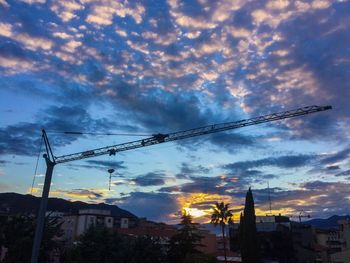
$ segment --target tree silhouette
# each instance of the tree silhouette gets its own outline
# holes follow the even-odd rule
[[[131,236],[118,234],[103,226],[92,226],[80,237],[77,246],[70,251],[67,251],[62,261],[63,262],[76,263],[83,263],[87,262],[92,263],[112,263],[116,262],[121,263],[136,263],[140,262],[149,263],[166,263],[167,261],[165,250],[163,246],[157,238],[146,236]]]
[[[128,246],[131,248],[129,254],[128,259],[124,262],[131,263],[140,263],[138,262],[147,263],[167,263],[167,257],[166,252],[159,239],[153,237],[145,236],[137,236],[139,237],[129,238],[128,243],[132,243]]]
[[[195,253],[197,254],[187,254],[183,262],[181,263],[217,263],[217,259],[213,256],[210,256],[210,255]]]
[[[27,262],[31,255],[31,252],[35,227],[35,221],[33,217],[26,215],[16,215],[14,216],[1,218],[0,223],[0,244],[8,249],[3,262],[8,263]],[[57,251],[60,255],[62,248],[62,243],[57,239],[63,234],[60,228],[62,223],[57,218],[47,217],[45,221],[45,229],[40,250],[39,262],[48,262],[52,261],[52,257]]]
[[[187,254],[195,254],[202,253],[197,250],[198,245],[199,247],[202,236],[199,235],[198,224],[192,222],[192,216],[184,211],[183,212],[181,218],[179,233],[175,235],[171,238],[170,243],[169,256],[170,262],[182,262],[185,258]]]
[[[246,195],[245,206],[243,216],[241,213],[240,224],[240,245],[242,260],[243,263],[256,263],[260,262],[260,253],[258,245],[256,226],[256,220],[253,196],[250,187]]]
[[[211,217],[211,223],[215,225],[215,226],[219,225],[221,226],[224,249],[224,252],[225,262],[227,262],[226,249],[225,230],[225,228],[226,224],[230,223],[233,221],[233,217],[232,212],[229,208],[229,204],[224,204],[224,202],[219,203],[217,201],[215,205],[213,208],[213,213]]]
[[[110,232],[108,228],[97,226],[91,226],[84,234],[80,236],[79,240],[76,247],[71,251],[65,260],[67,262],[86,262],[88,259],[88,262],[95,263],[102,262],[100,263],[115,262],[121,258],[120,249],[123,245],[122,239],[116,234]]]

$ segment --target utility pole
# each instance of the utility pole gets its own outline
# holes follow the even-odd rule
[[[116,155],[118,152],[130,150],[162,143],[174,141],[209,134],[260,124],[309,114],[328,110],[332,109],[332,106],[318,106],[314,105],[287,111],[264,115],[249,119],[232,122],[223,123],[210,125],[192,129],[166,134],[157,133],[151,137],[144,139],[95,149],[56,157],[53,155],[49,141],[45,130],[42,130],[42,134],[45,145],[46,152],[43,156],[46,162],[46,171],[44,184],[39,212],[37,217],[37,221],[32,251],[31,263],[37,263],[38,261],[41,243],[45,220],[45,216],[47,205],[53,170],[57,164],[80,160],[103,155]],[[66,134],[83,134],[78,132],[66,132]],[[112,173],[109,170],[110,178]]]

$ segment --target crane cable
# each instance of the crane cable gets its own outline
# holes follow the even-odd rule
[[[41,136],[41,140],[40,144],[39,151],[36,163],[34,174],[32,183],[31,188],[30,194],[31,196],[33,191],[35,180],[36,174],[37,172],[38,164],[41,152],[43,140],[43,136]]]
[[[65,134],[68,135],[89,135],[106,136],[152,136],[152,134],[144,134],[126,133],[103,133],[85,132],[67,131],[47,131],[47,133]]]

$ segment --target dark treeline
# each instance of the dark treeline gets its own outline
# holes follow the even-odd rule
[[[56,218],[47,218],[41,247],[39,263],[53,262],[83,263],[111,263],[115,262],[120,263],[212,263],[217,262],[215,257],[204,254],[199,250],[202,237],[199,230],[198,224],[194,223],[191,216],[183,212],[177,233],[169,239],[163,239],[159,237],[123,235],[114,230],[101,226],[90,227],[74,244],[68,245],[63,238],[63,233],[61,229],[61,222]],[[22,215],[20,216],[0,217],[0,247],[5,248],[5,258],[0,262],[9,263],[25,263],[30,261],[35,223],[34,217]],[[230,232],[230,247],[223,242],[224,261],[228,262],[226,252],[229,248],[241,255],[243,263],[261,263],[261,256],[266,257],[260,248],[272,240],[272,236],[267,240],[259,238],[256,229],[256,222],[253,196],[250,188],[246,196],[244,212],[241,216],[240,225],[236,233]],[[213,208],[211,223],[221,227],[222,240],[227,240],[225,228],[228,224],[233,231],[233,215],[227,204],[217,202]],[[284,253],[284,246],[279,247],[284,256],[291,253]],[[276,251],[268,251],[269,256]],[[279,240],[280,236],[276,235],[274,239]],[[291,249],[288,244],[287,249]]]
[[[201,253],[197,248],[202,237],[198,234],[197,224],[193,223],[190,215],[183,214],[181,218],[180,228],[177,234],[168,241],[153,237],[147,236],[138,236],[122,235],[103,227],[91,227],[83,234],[73,246],[67,247],[64,241],[60,238],[62,235],[60,228],[60,223],[55,219],[51,219],[47,218],[39,259],[39,263],[54,262],[81,263],[137,263],[141,262],[148,263],[215,263],[217,258]],[[7,263],[25,263],[30,262],[30,260],[35,222],[32,217],[22,215],[8,218],[1,218],[0,227],[0,246],[6,248],[6,255],[2,262]]]
[[[197,234],[197,225],[193,223],[190,215],[183,214],[181,220],[179,232],[171,238],[169,242],[165,242],[158,238],[146,236],[140,236],[136,237],[124,235],[120,235],[114,232],[111,232],[105,228],[91,228],[80,238],[77,246],[67,251],[62,259],[62,262],[78,263],[87,261],[93,263],[97,262],[106,263],[118,262],[123,263],[138,263],[140,262],[149,263],[212,263],[216,262],[215,258],[204,254],[197,250],[197,245],[201,239],[201,236]]]
[[[0,248],[6,251],[4,259],[0,262],[11,263],[22,263],[30,261],[32,247],[35,227],[35,221],[33,217],[25,215],[15,215],[17,216],[5,217],[0,217]],[[42,244],[40,252],[40,262],[52,262],[52,255],[61,253],[63,247],[58,237],[62,236],[61,225],[57,218],[47,218],[45,221],[45,232],[43,233]]]

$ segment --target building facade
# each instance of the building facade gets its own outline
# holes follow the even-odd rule
[[[91,227],[102,226],[112,230],[116,228],[128,229],[131,221],[135,221],[135,219],[127,218],[123,218],[115,217],[111,215],[111,211],[107,210],[93,209],[80,209],[77,214],[67,214],[62,217],[63,223],[61,227],[64,233],[64,238],[68,245],[73,243],[81,235],[88,229]]]

